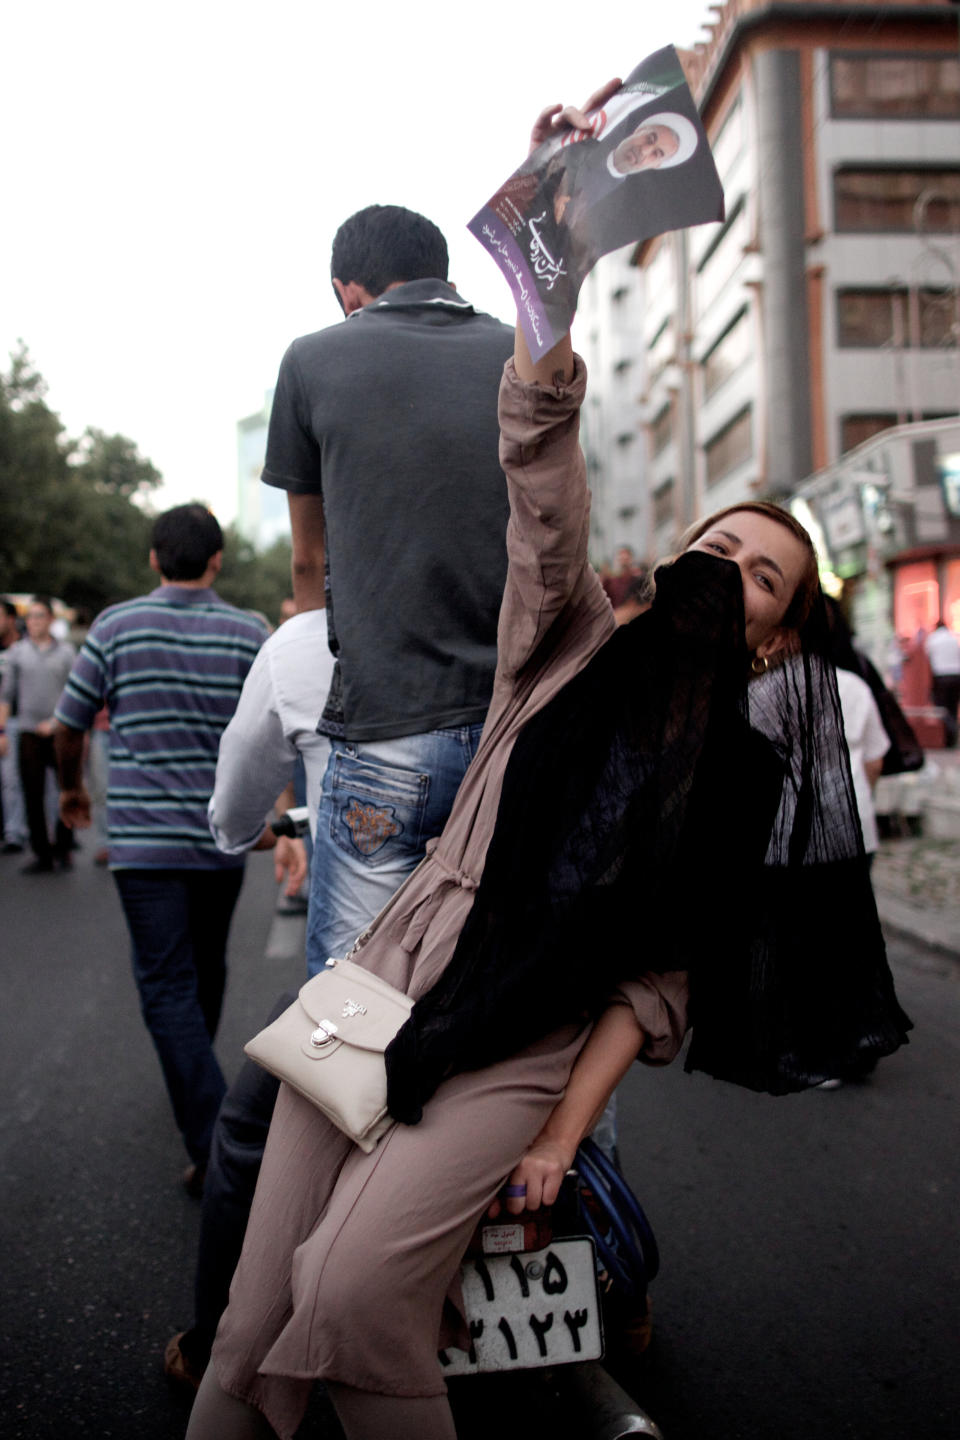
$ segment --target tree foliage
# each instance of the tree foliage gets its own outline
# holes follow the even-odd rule
[[[68,437],[57,414],[47,406],[45,381],[35,368],[26,347],[20,342],[5,373],[0,373],[0,592],[49,593],[93,615],[106,605],[152,589],[157,581],[148,564],[152,518],[151,504],[162,482],[161,474],[129,438],[88,427],[79,440]],[[275,621],[282,598],[290,592],[290,548],[280,541],[261,555],[231,528],[225,532],[224,570],[217,591],[235,604],[263,611]]]
[[[258,552],[232,525],[224,531],[223,568],[216,584],[217,592],[226,600],[236,605],[262,613],[274,624],[278,623],[281,601],[292,594],[291,569],[292,556],[290,542],[280,539],[263,552]]]
[[[88,427],[74,451],[75,472],[83,481],[103,494],[119,495],[127,499],[145,498],[162,484],[162,476],[151,462],[140,455],[134,442],[123,435],[108,435],[98,429]]]

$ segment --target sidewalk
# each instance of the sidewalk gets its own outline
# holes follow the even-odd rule
[[[948,751],[928,751],[926,768],[914,777],[905,777],[918,791],[911,813],[919,815],[923,835],[905,834],[897,838],[882,840],[874,863],[872,875],[880,918],[885,925],[935,947],[960,955],[960,825],[955,825],[952,812],[960,812],[960,750]],[[881,781],[877,793],[880,800],[885,786],[897,785],[896,777],[891,781]]]
[[[874,863],[872,875],[879,914],[884,925],[918,939],[929,945],[960,955],[960,841],[906,837],[882,841]]]

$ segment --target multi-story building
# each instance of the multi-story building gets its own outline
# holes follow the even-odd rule
[[[588,353],[594,390],[584,427],[595,495],[594,556],[600,560],[624,539],[650,555],[667,553],[686,524],[712,509],[753,496],[788,497],[803,480],[886,428],[956,414],[960,408],[960,66],[957,4],[946,0],[730,0],[711,7],[710,38],[692,55],[688,69],[726,192],[725,221],[670,235],[603,260],[585,287],[577,337]]]
[[[273,391],[269,390],[265,396],[263,408],[237,422],[238,471],[238,527],[242,535],[258,549],[266,548],[278,539],[289,535],[289,520],[286,493],[261,484],[261,475],[264,464]]]

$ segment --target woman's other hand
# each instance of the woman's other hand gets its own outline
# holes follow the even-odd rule
[[[637,1056],[645,1039],[632,1008],[616,997],[597,1020],[573,1067],[564,1095],[486,1213],[494,1219],[504,1206],[513,1215],[554,1203],[565,1173],[573,1163],[581,1139],[592,1131],[614,1089]]]
[[[289,898],[295,896],[299,891],[307,875],[308,865],[306,849],[302,839],[282,836],[277,839],[274,857],[275,880],[279,884],[286,882],[284,893]]]
[[[538,1138],[511,1173],[503,1189],[486,1211],[489,1218],[497,1218],[504,1206],[509,1214],[514,1215],[551,1205],[555,1202],[565,1175],[572,1163],[574,1156],[554,1140]]]

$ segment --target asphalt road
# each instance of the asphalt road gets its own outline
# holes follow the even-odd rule
[[[625,1168],[647,1209],[662,1248],[662,1271],[654,1287],[655,1344],[630,1381],[670,1440],[953,1440],[960,1428],[960,1367],[957,1363],[959,1150],[956,1129],[960,1019],[960,962],[894,939],[890,949],[903,1002],[917,1024],[914,1041],[865,1085],[774,1100],[681,1072],[634,1070],[621,1090],[621,1147]],[[21,878],[17,859],[0,860],[0,949],[5,995],[0,1017],[2,1109],[0,1436],[5,1440],[98,1436],[132,1440],[180,1440],[187,1406],[167,1385],[160,1366],[165,1339],[189,1321],[198,1207],[178,1189],[183,1156],[129,976],[125,930],[111,879],[82,857],[72,875]],[[275,898],[268,856],[252,858],[234,927],[230,986],[218,1047],[228,1074],[277,993],[298,980],[299,962],[292,955],[264,958]],[[502,1433],[518,1428],[508,1409]]]

